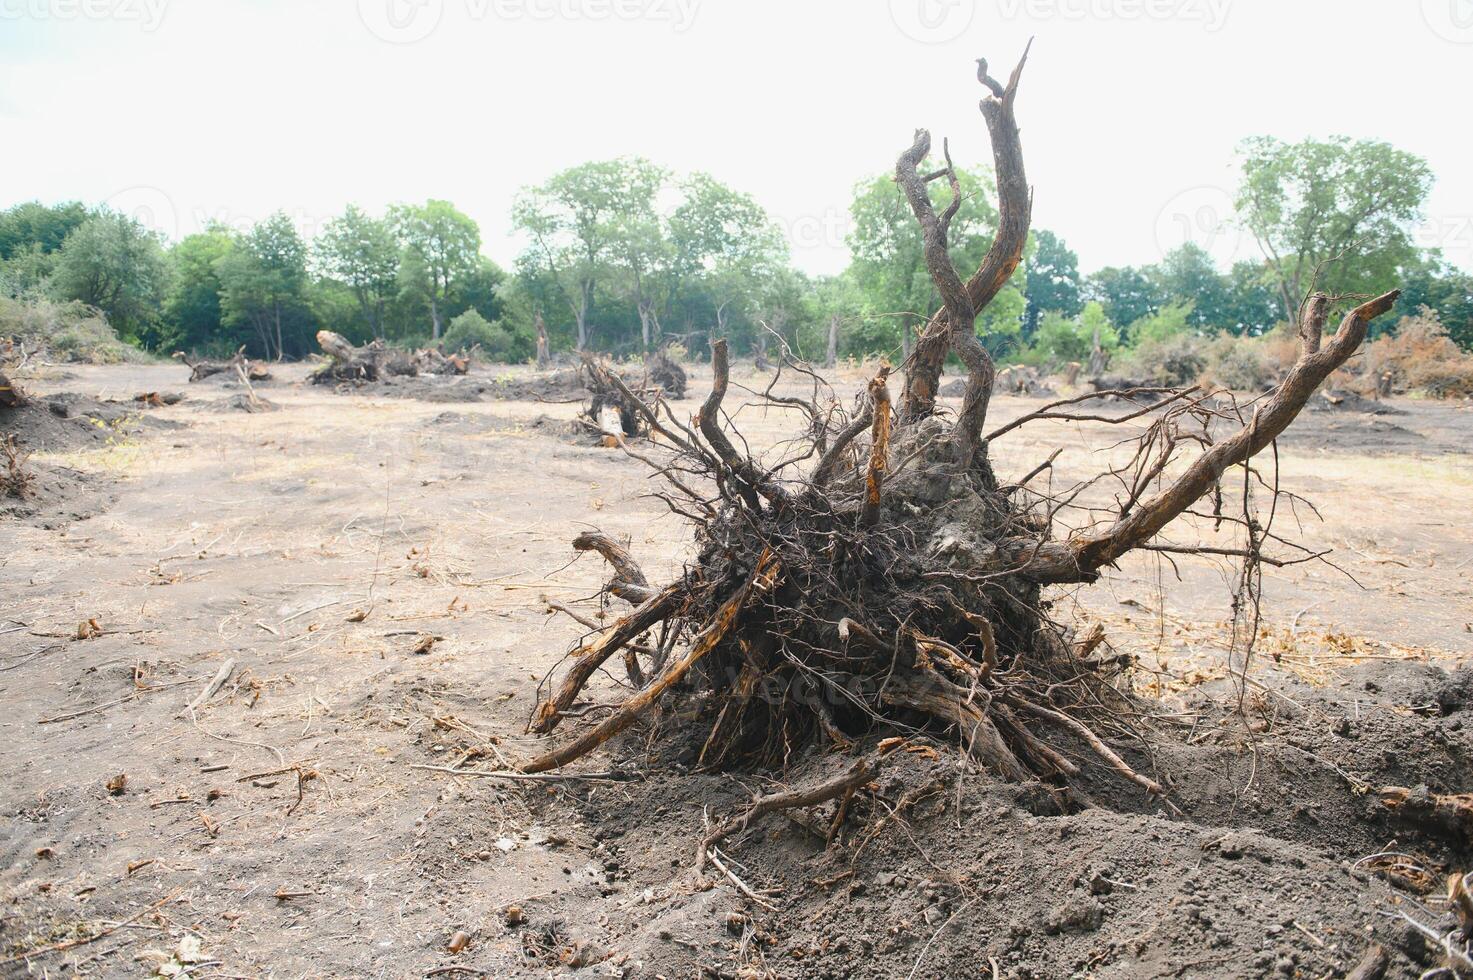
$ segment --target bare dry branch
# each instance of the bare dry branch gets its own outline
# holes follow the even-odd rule
[[[1071,537],[1067,540],[1039,543],[1033,540],[1013,542],[1011,554],[1027,563],[1021,574],[1036,582],[1072,582],[1093,580],[1099,569],[1146,542],[1208,492],[1229,468],[1245,462],[1271,444],[1294,420],[1320,384],[1358,349],[1366,334],[1370,321],[1391,309],[1400,291],[1394,290],[1352,309],[1328,344],[1322,347],[1316,340],[1330,300],[1320,293],[1307,302],[1301,329],[1301,354],[1273,395],[1255,411],[1249,424],[1228,439],[1222,440],[1196,458],[1179,478],[1104,531]]]

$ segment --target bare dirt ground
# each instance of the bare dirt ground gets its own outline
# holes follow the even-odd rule
[[[922,743],[883,774],[874,805],[825,843],[826,812],[772,817],[732,844],[740,875],[771,910],[690,870],[701,828],[771,783],[770,774],[680,775],[680,754],[650,755],[637,731],[614,750],[649,775],[633,781],[518,782],[460,777],[421,767],[484,766],[532,754],[523,730],[540,682],[581,631],[546,605],[593,596],[607,575],[595,556],[575,560],[568,541],[589,526],[625,538],[657,582],[690,557],[688,534],[656,499],[640,463],[566,436],[576,405],[355,394],[301,384],[306,369],[286,366],[261,394],[280,410],[243,413],[237,387],[186,383],[179,365],[84,368],[28,380],[32,393],[73,403],[28,424],[38,493],[0,512],[0,976],[378,977],[579,975],[642,977],[1344,977],[1373,939],[1389,945],[1390,976],[1417,975],[1439,957],[1398,914],[1436,925],[1443,875],[1469,869],[1467,844],[1394,824],[1366,788],[1389,784],[1473,791],[1467,664],[1473,640],[1473,408],[1402,401],[1403,415],[1305,413],[1279,447],[1281,484],[1312,500],[1276,525],[1335,560],[1267,571],[1261,636],[1244,686],[1231,677],[1233,567],[1199,559],[1133,556],[1101,586],[1057,594],[1056,615],[1103,622],[1115,650],[1137,658],[1136,690],[1161,699],[1153,739],[1115,734],[1134,764],[1165,780],[1182,815],[1113,783],[1086,752],[1077,756],[1100,808],[1060,815],[1035,788],[1003,785]],[[1123,434],[1115,426],[1040,422],[1013,432],[992,449],[1002,477],[1022,475],[1060,445],[1056,483],[1097,472]],[[735,417],[757,449],[792,435],[793,414],[748,406]],[[184,391],[177,406],[85,411],[147,391]],[[235,667],[222,690],[191,713],[187,707],[230,659]],[[992,416],[1000,422],[1038,407],[1028,399],[998,398]],[[799,781],[847,763],[815,757],[790,775]],[[847,397],[863,383],[856,372],[835,381]],[[689,413],[710,377],[695,369]]]

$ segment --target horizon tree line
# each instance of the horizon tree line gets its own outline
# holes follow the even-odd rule
[[[527,243],[508,272],[484,255],[478,223],[445,200],[393,205],[377,216],[351,204],[308,242],[282,211],[239,231],[217,223],[170,244],[128,215],[76,203],[20,203],[0,213],[0,290],[12,297],[40,296],[83,303],[102,311],[122,339],[149,350],[219,353],[244,345],[253,357],[298,358],[316,350],[315,332],[325,327],[358,342],[480,347],[491,358],[521,362],[534,357],[539,316],[554,349],[597,350],[626,356],[674,342],[698,354],[711,336],[727,338],[736,350],[762,355],[777,338],[814,361],[834,355],[904,357],[917,330],[940,305],[904,198],[888,173],[858,182],[851,201],[850,266],[836,276],[809,277],[793,267],[785,235],[756,199],[703,173],[677,174],[641,157],[581,163],[517,194],[508,223]],[[1341,138],[1290,144],[1262,136],[1243,142],[1236,219],[1259,245],[1264,257],[1219,270],[1206,250],[1188,241],[1149,266],[1108,266],[1086,276],[1062,236],[1045,228],[1031,232],[1018,271],[978,321],[978,333],[995,358],[1073,360],[1104,336],[1117,346],[1165,329],[1255,337],[1291,321],[1312,285],[1346,297],[1369,295],[1400,281],[1404,294],[1379,330],[1426,305],[1436,312],[1455,341],[1473,350],[1473,278],[1412,238],[1433,178],[1425,162],[1384,142]],[[976,263],[998,222],[988,170],[958,171],[963,203],[951,227],[952,251],[963,264]]]

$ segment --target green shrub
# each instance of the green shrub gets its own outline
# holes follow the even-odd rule
[[[1283,370],[1270,356],[1264,344],[1256,340],[1224,335],[1210,342],[1206,354],[1206,365],[1201,378],[1211,384],[1237,391],[1258,392],[1277,382]]]
[[[1128,351],[1112,366],[1112,371],[1131,378],[1148,381],[1167,386],[1185,385],[1195,382],[1202,374],[1208,362],[1208,340],[1194,334],[1184,333],[1162,339],[1145,339]]]
[[[1090,302],[1077,318],[1068,318],[1057,312],[1046,312],[1031,342],[1031,354],[1019,356],[1015,361],[1035,366],[1050,364],[1058,366],[1071,362],[1088,362],[1097,340],[1102,350],[1113,351],[1119,346],[1119,336],[1098,302]]]
[[[18,299],[0,295],[0,338],[7,338],[28,349],[40,349],[55,359],[79,363],[113,363],[146,361],[147,356],[135,348],[122,342],[101,312],[77,301],[59,302],[48,299]]]
[[[1190,332],[1192,328],[1188,320],[1194,309],[1194,303],[1190,301],[1167,304],[1157,312],[1141,318],[1131,323],[1127,332],[1128,341],[1135,345],[1146,343],[1164,343],[1170,339]]]
[[[479,344],[485,357],[491,360],[501,360],[506,357],[512,344],[511,335],[499,324],[486,320],[476,309],[468,309],[451,321],[442,338],[446,350],[467,350]]]

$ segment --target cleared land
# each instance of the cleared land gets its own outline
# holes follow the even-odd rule
[[[544,783],[462,778],[415,766],[491,765],[535,751],[521,734],[541,681],[581,631],[546,605],[594,595],[608,574],[595,555],[574,559],[570,538],[591,526],[627,540],[654,582],[667,580],[690,555],[686,529],[654,499],[642,464],[567,435],[577,405],[352,394],[301,384],[305,369],[288,367],[256,391],[280,410],[240,412],[239,388],[186,383],[179,365],[84,368],[27,382],[39,401],[128,401],[143,391],[184,391],[174,407],[109,406],[112,420],[78,423],[55,414],[30,429],[36,494],[0,515],[0,715],[3,846],[0,975],[25,975],[31,949],[35,973],[134,976],[195,962],[188,976],[531,976],[586,966],[589,975],[664,976],[1340,976],[1423,899],[1388,881],[1378,852],[1397,851],[1435,875],[1468,868],[1466,845],[1408,836],[1361,786],[1428,784],[1441,793],[1473,791],[1466,666],[1473,643],[1473,409],[1403,400],[1396,415],[1306,411],[1279,446],[1281,485],[1313,501],[1277,524],[1335,560],[1267,571],[1262,632],[1242,695],[1230,675],[1232,567],[1135,554],[1099,588],[1058,594],[1057,614],[1102,622],[1116,651],[1137,658],[1136,689],[1163,697],[1159,742],[1117,735],[1133,763],[1169,781],[1183,817],[1113,786],[1095,810],[1060,817],[1025,787],[999,785],[945,753],[909,752],[880,781],[890,815],[866,813],[830,847],[812,816],[772,817],[732,844],[742,878],[781,910],[757,907],[722,880],[704,887],[690,870],[705,811],[716,820],[767,783],[757,776]],[[1117,426],[1039,422],[1011,433],[992,450],[1002,476],[1021,476],[1060,445],[1055,482],[1092,475],[1123,435]],[[794,414],[748,406],[735,415],[756,450],[792,435]],[[1037,408],[1037,401],[998,397],[992,417],[1000,422]],[[186,708],[232,658],[229,680],[191,714]],[[693,413],[710,375],[696,367],[682,412]],[[865,379],[842,371],[834,387],[850,398]],[[637,730],[618,749],[641,759]],[[747,364],[733,380],[766,386]]]

